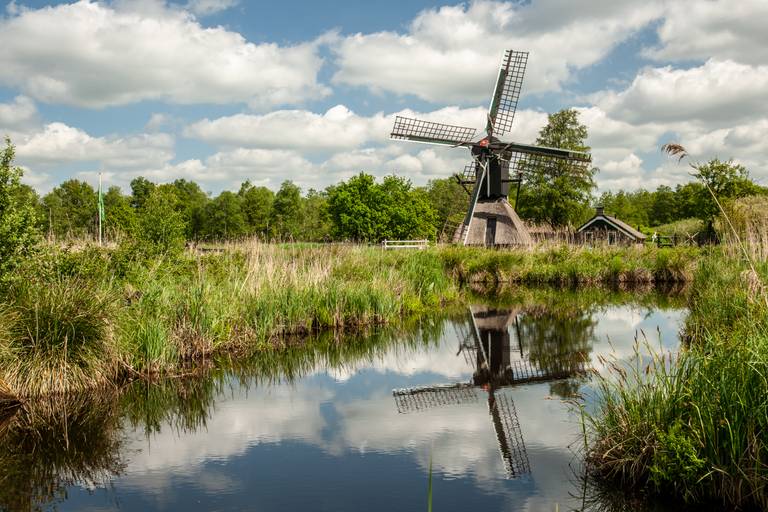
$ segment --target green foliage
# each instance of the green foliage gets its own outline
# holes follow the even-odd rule
[[[430,180],[425,188],[427,198],[432,208],[437,213],[436,224],[441,230],[449,217],[463,217],[466,213],[469,202],[469,196],[464,188],[452,177],[451,178],[437,179]]]
[[[386,176],[381,183],[376,183],[373,176],[362,173],[332,188],[328,198],[328,210],[333,226],[334,237],[350,240],[375,242],[385,239],[409,239],[434,238],[436,229],[437,214],[430,204],[423,190],[413,189],[409,181],[398,176]]]
[[[149,198],[154,190],[156,185],[143,177],[138,177],[133,179],[130,184],[132,193],[131,198],[131,204],[134,208],[141,209]]]
[[[139,213],[138,218],[136,239],[141,250],[148,255],[156,255],[160,254],[177,255],[184,249],[185,241],[185,225],[183,217],[177,208],[177,197],[171,189],[157,188],[150,193]]]
[[[273,235],[282,240],[296,240],[303,220],[302,216],[301,193],[300,188],[290,181],[284,181],[275,196],[270,217],[271,229]]]
[[[699,263],[689,301],[690,312],[683,331],[687,346],[676,357],[651,350],[651,362],[639,362],[632,368],[614,365],[614,374],[599,381],[598,408],[589,419],[591,430],[589,457],[596,471],[629,487],[645,487],[658,493],[671,494],[693,503],[715,501],[730,509],[765,509],[768,504],[768,441],[765,436],[768,425],[768,306],[761,283],[768,277],[768,266],[757,262],[757,277],[740,261],[724,255],[724,251],[714,251]]]
[[[594,178],[597,168],[588,168],[582,171],[563,164],[541,167],[533,165],[524,166],[523,181],[519,203],[515,208],[522,218],[539,223],[547,223],[553,226],[578,225],[589,217],[591,194],[595,186]],[[586,145],[587,127],[579,122],[577,110],[567,109],[549,115],[547,124],[540,132],[536,141],[537,145],[562,148],[577,151],[587,152],[591,149]]]
[[[242,211],[242,197],[230,191],[224,191],[218,196],[206,205],[204,213],[204,223],[203,234],[210,239],[216,239],[220,235],[225,239],[233,239],[243,237],[248,231],[248,227],[246,217]]]
[[[91,236],[95,231],[97,215],[97,193],[91,185],[82,181],[71,179],[54,188],[50,193],[43,197],[42,204],[45,212],[44,225],[46,232],[58,238]]]
[[[6,138],[6,146],[0,155],[0,283],[4,280],[21,262],[31,254],[38,240],[38,234],[36,228],[35,206],[30,196],[20,181],[23,173],[21,168],[13,166],[15,152],[10,140]]]
[[[104,232],[108,238],[119,239],[125,236],[134,236],[136,228],[137,218],[134,208],[131,205],[130,198],[122,195],[119,187],[111,186],[104,196],[105,213],[104,226]]]
[[[112,336],[112,324],[115,313],[115,296],[108,288],[96,286],[93,282],[82,279],[58,276],[53,279],[17,280],[7,295],[9,300],[0,306],[0,354],[2,354],[1,377],[16,393],[27,396],[49,393],[60,393],[92,387],[115,381],[117,354]]]
[[[246,219],[249,233],[257,235],[263,238],[268,238],[270,233],[270,215],[275,197],[275,194],[269,189],[265,187],[257,187],[252,185],[249,180],[242,184],[238,194],[242,198],[241,210]]]

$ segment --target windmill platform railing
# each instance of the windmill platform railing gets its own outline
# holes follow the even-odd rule
[[[428,247],[429,243],[428,239],[416,240],[388,240],[384,239],[381,246],[385,249],[424,249]]]

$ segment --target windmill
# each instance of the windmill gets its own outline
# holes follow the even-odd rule
[[[454,231],[453,242],[468,245],[526,245],[532,241],[525,225],[516,213],[523,173],[530,169],[550,169],[561,174],[573,171],[581,173],[590,165],[590,154],[569,150],[524,144],[498,139],[511,129],[521,89],[529,52],[507,50],[504,55],[488,113],[484,137],[474,141],[477,129],[396,116],[390,138],[423,143],[470,148],[472,160],[456,178],[470,195],[469,206],[463,221]],[[518,185],[514,210],[507,200],[512,183]]]
[[[399,414],[403,414],[422,411],[437,407],[479,402],[478,387],[486,392],[489,411],[497,440],[501,457],[508,477],[515,478],[530,472],[530,466],[514,401],[503,392],[503,388],[528,383],[563,379],[586,372],[585,355],[572,353],[558,354],[537,363],[524,359],[522,340],[518,331],[517,337],[519,357],[512,358],[509,328],[514,321],[517,325],[517,313],[512,310],[501,310],[480,306],[471,306],[470,311],[470,330],[460,333],[459,353],[463,353],[468,362],[476,367],[470,382],[457,383],[392,390]]]

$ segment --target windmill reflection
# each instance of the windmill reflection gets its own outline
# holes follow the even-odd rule
[[[489,411],[497,439],[502,460],[509,478],[515,478],[530,472],[530,466],[514,401],[501,391],[505,388],[532,382],[556,381],[584,374],[587,368],[585,350],[579,350],[586,344],[578,343],[575,351],[569,350],[570,344],[555,343],[552,351],[547,354],[539,352],[533,355],[525,353],[524,347],[532,344],[523,342],[524,334],[528,329],[521,325],[518,310],[496,308],[484,306],[471,306],[469,313],[470,321],[458,328],[460,342],[457,356],[462,354],[475,369],[470,382],[393,390],[393,394],[399,413],[410,413],[448,405],[459,405],[479,401],[478,388],[486,392]],[[513,346],[510,330],[514,328],[516,342]]]

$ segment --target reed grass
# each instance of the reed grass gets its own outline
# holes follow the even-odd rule
[[[221,356],[242,357],[285,349],[285,336],[302,336],[327,329],[342,331],[396,322],[463,301],[467,295],[461,283],[648,283],[689,280],[700,252],[696,249],[584,248],[553,246],[531,250],[500,251],[477,248],[435,247],[419,251],[387,251],[367,245],[269,244],[246,240],[201,253],[194,249],[175,257],[141,257],[122,247],[101,249],[90,246],[67,249],[51,247],[21,270],[19,279],[0,301],[0,377],[20,396],[67,392],[160,375],[184,374]]]
[[[655,494],[670,495],[693,504],[712,503],[727,509],[768,509],[768,333],[768,303],[764,284],[768,278],[768,263],[761,257],[765,236],[751,231],[756,224],[736,220],[726,249],[702,259],[696,272],[689,301],[690,312],[683,330],[685,345],[679,354],[655,354],[647,365],[628,367],[614,366],[611,375],[599,379],[598,406],[586,419],[590,428],[588,458],[594,473],[629,488],[648,490]]]

